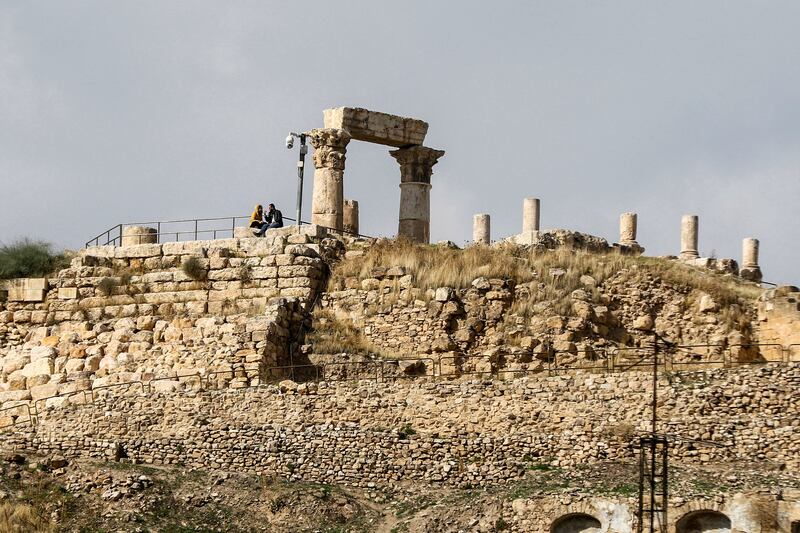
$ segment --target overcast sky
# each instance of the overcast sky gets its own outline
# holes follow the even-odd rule
[[[639,213],[639,242],[653,255],[678,253],[681,214],[700,215],[700,254],[740,259],[742,237],[761,239],[761,262],[766,281],[799,283],[800,256],[800,3],[793,1],[622,2],[350,1],[44,1],[0,0],[0,242],[28,235],[73,248],[119,222],[248,214],[254,203],[274,202],[289,216],[294,213],[296,152],[284,148],[286,132],[321,127],[323,108],[348,105],[421,118],[431,124],[425,145],[446,151],[433,175],[431,239],[470,240],[473,213],[490,212],[494,239],[520,231],[523,196],[542,198],[542,228],[570,228],[617,240],[619,213],[630,210]],[[360,202],[362,233],[392,236],[397,230],[399,168],[385,147],[352,141],[348,149],[344,196]],[[304,215],[310,216],[312,178],[308,171]]]

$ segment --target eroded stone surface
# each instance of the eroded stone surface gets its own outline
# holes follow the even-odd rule
[[[324,128],[347,130],[353,139],[380,144],[398,147],[403,147],[423,144],[428,128],[428,124],[421,120],[367,110],[362,108],[341,107],[324,110]]]

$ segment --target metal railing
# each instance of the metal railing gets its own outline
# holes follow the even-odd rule
[[[107,245],[122,246],[123,237],[155,237],[158,243],[187,241],[200,239],[207,240],[215,240],[221,238],[234,238],[238,220],[247,225],[251,216],[240,216],[190,219],[128,223],[117,224],[84,243],[86,247]],[[155,233],[148,233],[124,235],[124,230],[128,227],[146,227],[156,229]],[[320,226],[329,231],[349,235],[356,237],[371,238],[370,236],[325,226]],[[283,216],[283,221],[296,222],[295,218]],[[303,220],[300,224],[307,225],[311,223]]]

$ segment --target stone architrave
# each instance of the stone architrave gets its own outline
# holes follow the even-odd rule
[[[473,218],[473,242],[476,244],[485,245],[489,245],[491,241],[490,232],[490,214],[475,214]]]
[[[346,148],[351,138],[350,134],[346,130],[340,129],[325,128],[312,130],[309,134],[310,141],[315,150],[313,157],[315,167],[312,206],[312,223],[328,228],[341,231],[343,227],[343,178],[345,166]]]
[[[534,232],[538,232],[540,229],[540,199],[538,198],[528,197],[524,199],[523,206],[523,221],[522,234],[530,234]]]
[[[413,146],[390,151],[390,155],[398,161],[401,170],[399,222],[398,236],[404,236],[415,242],[430,243],[430,195],[432,168],[446,152],[421,146]]]
[[[758,264],[759,246],[759,240],[754,238],[744,238],[742,242],[742,266],[739,272],[740,276],[751,281],[760,282],[762,279],[762,273]]]
[[[699,258],[698,247],[698,216],[694,215],[683,215],[681,223],[681,245],[680,258],[690,260]]]
[[[357,140],[401,148],[411,146],[418,146],[423,144],[428,128],[428,124],[421,120],[368,110],[361,108],[340,107],[323,110],[324,128],[346,130],[353,140]]]
[[[127,226],[122,229],[121,246],[129,246],[143,244],[153,244],[158,242],[158,236],[157,231],[155,228],[143,226]]]
[[[349,199],[344,199],[343,220],[343,231],[352,235],[357,236],[359,233],[359,208],[358,201]]]

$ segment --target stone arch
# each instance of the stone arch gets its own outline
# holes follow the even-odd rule
[[[715,510],[704,509],[690,512],[682,516],[676,523],[676,533],[731,533],[731,520],[727,515]]]
[[[598,519],[591,515],[586,513],[571,513],[560,517],[555,520],[551,526],[550,533],[599,533],[601,530],[601,523]]]

